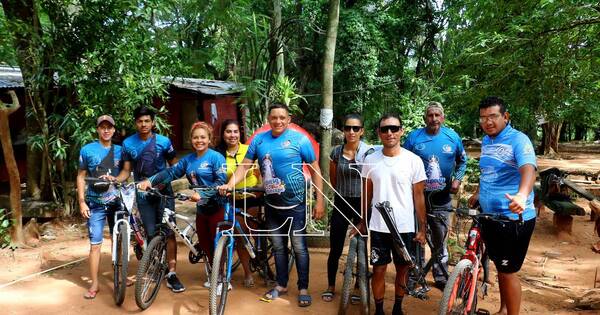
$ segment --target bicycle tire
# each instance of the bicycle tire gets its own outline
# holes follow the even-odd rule
[[[454,268],[450,275],[441,300],[438,315],[458,314],[464,314],[467,306],[468,300],[470,281],[472,281],[473,263],[467,259],[462,259]],[[469,314],[474,314],[476,309],[476,301],[470,310]],[[448,308],[450,301],[454,297],[452,309]],[[476,291],[474,295],[476,297]]]
[[[229,236],[222,236],[219,240],[215,249],[212,268],[210,285],[209,306],[210,315],[223,315],[225,308],[227,299],[229,282],[227,280],[226,270],[228,261],[232,259],[229,255],[229,251],[227,248],[227,241],[233,241]],[[221,294],[218,296],[218,285],[221,284]],[[225,254],[225,258],[223,262],[221,261]]]
[[[361,315],[366,315],[370,314],[370,296],[368,274],[368,269],[366,247],[366,241],[362,238],[358,240],[357,252],[358,274],[358,284],[361,300],[360,299],[361,306],[360,311]]]
[[[350,298],[351,294],[354,289],[353,283],[354,275],[354,267],[356,264],[358,244],[358,240],[354,237],[350,241],[349,248],[347,256],[344,270],[343,283],[341,293],[340,302],[338,310],[338,315],[345,315],[348,307],[350,303]]]
[[[165,236],[159,234],[152,239],[147,248],[141,260],[136,274],[135,295],[136,303],[140,309],[144,310],[151,306],[158,293],[167,269],[166,260],[166,240]],[[154,284],[154,285],[148,292],[149,286]]]
[[[127,226],[121,222],[118,227],[118,232],[116,238],[116,258],[113,266],[113,270],[114,274],[113,277],[114,287],[113,296],[115,303],[119,306],[123,303],[125,295],[127,278],[128,260],[127,252],[128,248],[127,240],[125,236],[127,232]]]

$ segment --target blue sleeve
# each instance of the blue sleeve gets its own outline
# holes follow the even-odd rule
[[[259,139],[261,134],[257,134],[251,142],[246,153],[245,158],[253,161],[257,159],[257,153],[256,149],[257,143]]]
[[[300,154],[303,162],[309,163],[313,163],[316,159],[315,153],[313,149],[312,145],[310,141],[306,136],[302,135],[300,139],[299,138],[300,144]]]
[[[154,175],[149,178],[149,180],[153,185],[160,184],[166,184],[185,175],[187,167],[188,162],[187,156],[177,162],[176,164],[169,168],[167,168]]]
[[[515,138],[515,142],[513,144],[513,151],[514,155],[518,168],[519,168],[527,164],[530,164],[537,168],[536,158],[535,151],[531,142],[529,138],[521,133]]]
[[[133,161],[133,159],[131,155],[129,150],[131,149],[128,144],[126,140],[125,142],[124,140],[122,148],[123,151],[122,156],[122,160],[125,161]]]
[[[169,138],[165,137],[163,137],[164,139],[164,143],[163,154],[166,160],[169,161],[176,157],[176,152]]]
[[[404,143],[403,142],[403,147],[408,150],[412,152],[413,150],[413,145],[414,147],[413,140],[415,133],[415,131],[412,131],[407,137]]]
[[[227,182],[226,165],[226,161],[224,157],[220,154],[216,153],[214,155],[213,169],[215,181],[215,185],[222,185],[226,183]]]
[[[87,161],[85,147],[84,147],[80,150],[79,159],[79,170],[86,170],[87,172],[88,167],[88,163]]]
[[[456,163],[454,175],[454,178],[460,181],[462,181],[463,178],[465,174],[467,166],[467,161],[468,157],[464,148],[462,141],[462,139],[455,132],[457,146],[456,155]]]

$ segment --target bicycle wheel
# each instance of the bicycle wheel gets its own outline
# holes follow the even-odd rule
[[[215,249],[213,260],[212,272],[211,273],[209,305],[210,315],[222,315],[225,309],[229,286],[227,274],[227,264],[232,258],[228,249],[229,242],[234,240],[227,236],[222,236],[219,240]]]
[[[124,300],[127,280],[128,258],[127,251],[128,253],[128,247],[126,235],[127,231],[127,226],[121,222],[118,227],[118,232],[115,240],[116,244],[115,252],[116,258],[113,264],[114,278],[114,286],[113,297],[116,305],[120,306]]]
[[[366,249],[366,241],[362,238],[358,240],[357,252],[358,270],[358,286],[360,294],[361,300],[361,307],[360,309],[361,315],[368,315],[370,311],[370,296],[368,274],[367,256]]]
[[[353,281],[355,277],[354,268],[356,265],[358,242],[357,237],[353,237],[350,241],[348,253],[345,266],[343,280],[343,284],[341,292],[341,298],[339,307],[338,311],[338,315],[342,315],[346,314],[350,299],[351,294],[354,289]]]
[[[468,308],[469,296],[471,289],[471,283],[475,275],[473,275],[473,263],[467,259],[463,259],[457,264],[449,277],[446,287],[445,287],[439,309],[439,315],[463,315],[466,311],[470,312],[467,314],[474,314],[476,309],[476,292],[474,292],[474,300],[469,311]]]
[[[150,242],[141,260],[137,271],[135,289],[136,304],[143,310],[147,309],[154,301],[158,293],[167,268],[166,259],[166,238],[162,235],[157,235]]]

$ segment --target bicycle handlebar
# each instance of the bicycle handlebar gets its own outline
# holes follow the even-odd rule
[[[491,220],[495,221],[504,222],[516,222],[523,223],[523,218],[522,213],[518,213],[518,220],[511,219],[505,215],[486,213],[480,213],[480,209],[462,208],[456,208],[456,213],[460,215],[467,216],[478,220],[483,219]]]
[[[264,187],[246,187],[238,189],[228,190],[227,191],[227,192],[232,193],[252,193],[263,192],[265,191]],[[194,190],[203,191],[218,191],[218,187],[213,186],[191,185],[190,184],[189,188]]]

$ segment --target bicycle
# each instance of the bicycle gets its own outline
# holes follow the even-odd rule
[[[445,315],[449,314],[456,315],[472,315],[477,313],[477,308],[478,288],[481,288],[482,297],[487,296],[487,286],[489,274],[487,266],[488,257],[486,248],[481,235],[481,222],[485,220],[491,220],[508,223],[516,221],[502,215],[485,213],[481,213],[476,209],[457,209],[456,214],[467,216],[472,219],[472,223],[465,246],[466,251],[459,262],[454,268],[445,287],[442,298],[440,302],[439,315]],[[523,219],[520,213],[518,222],[522,223]],[[481,281],[480,285],[476,284]]]
[[[240,225],[239,221],[235,220],[235,215],[243,215],[247,217],[252,217],[240,209],[233,206],[232,197],[224,203],[224,220],[218,223],[215,239],[215,249],[213,257],[212,268],[210,279],[209,311],[211,315],[221,315],[224,313],[234,265],[233,252],[235,245],[235,237],[239,237],[244,247],[249,253],[251,265],[257,269],[262,271],[264,277],[274,277],[269,261],[273,255],[267,236],[257,237],[254,244]],[[248,187],[234,192],[237,194],[250,194],[260,192],[264,192],[264,188]],[[195,186],[194,189],[199,192],[218,194],[217,187],[203,187]],[[293,252],[289,251],[289,261],[288,268],[291,269],[293,262]],[[259,225],[264,227],[264,221]],[[256,223],[261,223],[257,219]]]
[[[134,238],[134,249],[137,259],[139,260],[143,251],[146,247],[145,234],[141,227],[140,220],[137,216],[133,214],[133,208],[135,201],[136,192],[135,183],[122,183],[94,178],[89,177],[84,180],[92,184],[96,189],[107,190],[111,186],[118,190],[118,207],[114,214],[114,225],[112,235],[112,260],[114,276],[113,285],[114,285],[113,296],[115,303],[120,306],[124,300],[126,288],[129,257],[130,236],[133,232]]]
[[[361,315],[368,315],[370,310],[370,294],[368,268],[367,262],[368,256],[367,251],[366,238],[359,235],[356,235],[350,239],[349,249],[343,274],[343,284],[341,294],[341,299],[338,311],[338,315],[344,315],[347,311],[351,296],[351,293],[355,287],[352,283],[357,283],[360,294],[360,311]]]
[[[427,293],[431,290],[425,278],[435,263],[442,266],[441,259],[443,248],[439,247],[432,253],[430,258],[423,268],[421,267],[419,251],[420,245],[417,248],[416,257],[417,263],[413,258],[408,251],[405,244],[400,235],[394,223],[393,216],[393,210],[388,201],[376,203],[375,208],[380,212],[382,217],[392,236],[394,247],[397,253],[401,254],[404,261],[408,263],[408,271],[403,282],[407,292],[411,296],[423,300],[428,300]],[[426,233],[427,242],[431,248],[433,248],[430,234]],[[448,276],[447,270],[442,267],[443,272],[446,277]],[[436,217],[436,215],[428,213],[427,216]]]
[[[151,306],[157,296],[161,284],[168,270],[168,265],[166,258],[167,237],[171,231],[182,240],[184,244],[190,251],[188,257],[190,263],[195,264],[203,261],[207,277],[210,273],[210,266],[208,263],[207,255],[201,250],[197,240],[195,225],[195,219],[177,213],[173,210],[164,206],[161,223],[157,227],[155,234],[149,243],[139,264],[136,276],[137,280],[135,284],[135,295],[136,303],[140,309],[144,310]],[[163,195],[156,188],[152,188],[146,193],[160,198],[160,205],[167,205],[167,200],[172,199],[177,199],[183,201],[189,200],[191,197],[184,194],[178,193],[173,196]],[[183,221],[185,226],[182,230],[176,225],[176,219]]]

